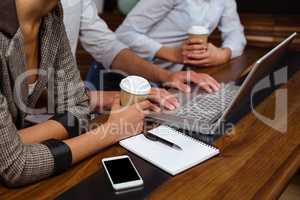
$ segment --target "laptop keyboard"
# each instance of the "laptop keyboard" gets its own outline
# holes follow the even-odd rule
[[[210,94],[206,93],[202,93],[199,95],[195,97],[188,103],[177,111],[176,116],[198,120],[212,123],[222,116],[221,115],[224,111],[230,104],[237,93],[239,89],[238,85],[237,87],[233,82],[225,84],[221,84],[221,86],[220,90],[214,93]]]

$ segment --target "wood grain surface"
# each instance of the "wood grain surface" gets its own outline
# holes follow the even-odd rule
[[[150,195],[148,199],[230,199],[277,199],[285,188],[291,178],[297,171],[300,165],[300,94],[299,90],[300,84],[300,72],[296,72],[300,67],[300,56],[295,53],[290,53],[289,62],[289,70],[291,77],[287,84],[278,89],[288,89],[288,131],[285,133],[281,133],[271,128],[255,117],[254,113],[250,113],[243,117],[236,125],[234,131],[227,135],[222,137],[216,141],[215,145],[221,149],[220,155],[177,176],[170,179],[163,184]],[[9,189],[0,185],[0,199],[53,199],[91,175],[101,168],[99,164],[101,158],[119,155],[126,153],[124,149],[117,145],[104,149],[96,155],[75,166],[65,173],[59,176],[47,179],[38,183],[26,187],[15,189]],[[199,71],[211,74],[216,78],[221,81],[235,80],[245,68],[251,65],[255,60],[266,52],[266,49],[252,48],[248,48],[243,56],[225,65],[212,68],[201,69]],[[273,116],[276,97],[276,91],[255,108],[257,112],[267,116]],[[283,126],[287,123],[282,119],[276,122]]]

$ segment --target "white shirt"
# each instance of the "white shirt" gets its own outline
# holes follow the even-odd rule
[[[120,52],[122,50],[128,47],[119,41],[114,33],[110,30],[105,22],[98,16],[97,9],[96,5],[93,0],[61,0],[63,6],[64,12],[64,22],[66,27],[66,31],[68,36],[73,54],[75,55],[79,39],[84,49],[91,54],[94,59],[104,65],[104,67],[109,68],[111,65],[114,59]]]
[[[221,31],[223,43],[222,47],[230,48],[232,52],[232,58],[234,58],[241,55],[246,44],[246,40],[244,34],[244,29],[240,22],[239,16],[237,12],[237,8],[235,0],[141,0],[127,17],[123,24],[118,28],[117,33],[119,40],[126,44],[135,52],[140,56],[148,60],[167,68],[174,70],[182,70],[182,65],[168,63],[153,57],[162,46],[171,47],[180,47],[183,41],[188,38],[187,32],[190,27],[194,25],[199,25],[207,27],[211,34],[217,27]]]

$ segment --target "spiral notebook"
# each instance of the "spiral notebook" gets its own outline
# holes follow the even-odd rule
[[[219,154],[220,152],[219,150],[213,147],[201,142],[179,132],[174,129],[167,126],[160,126],[150,131],[149,132],[173,143],[180,146],[183,150],[182,151],[174,149],[161,143],[152,141],[146,138],[143,134],[132,137],[124,140],[120,142],[121,146],[142,158],[147,161],[153,164],[161,169],[174,176],[184,171],[209,159]]]

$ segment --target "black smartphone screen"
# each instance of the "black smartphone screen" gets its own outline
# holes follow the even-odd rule
[[[131,181],[140,180],[140,179],[135,169],[132,164],[128,158],[124,158],[120,159],[107,161],[104,161],[104,163],[111,178],[114,184],[118,184]]]

